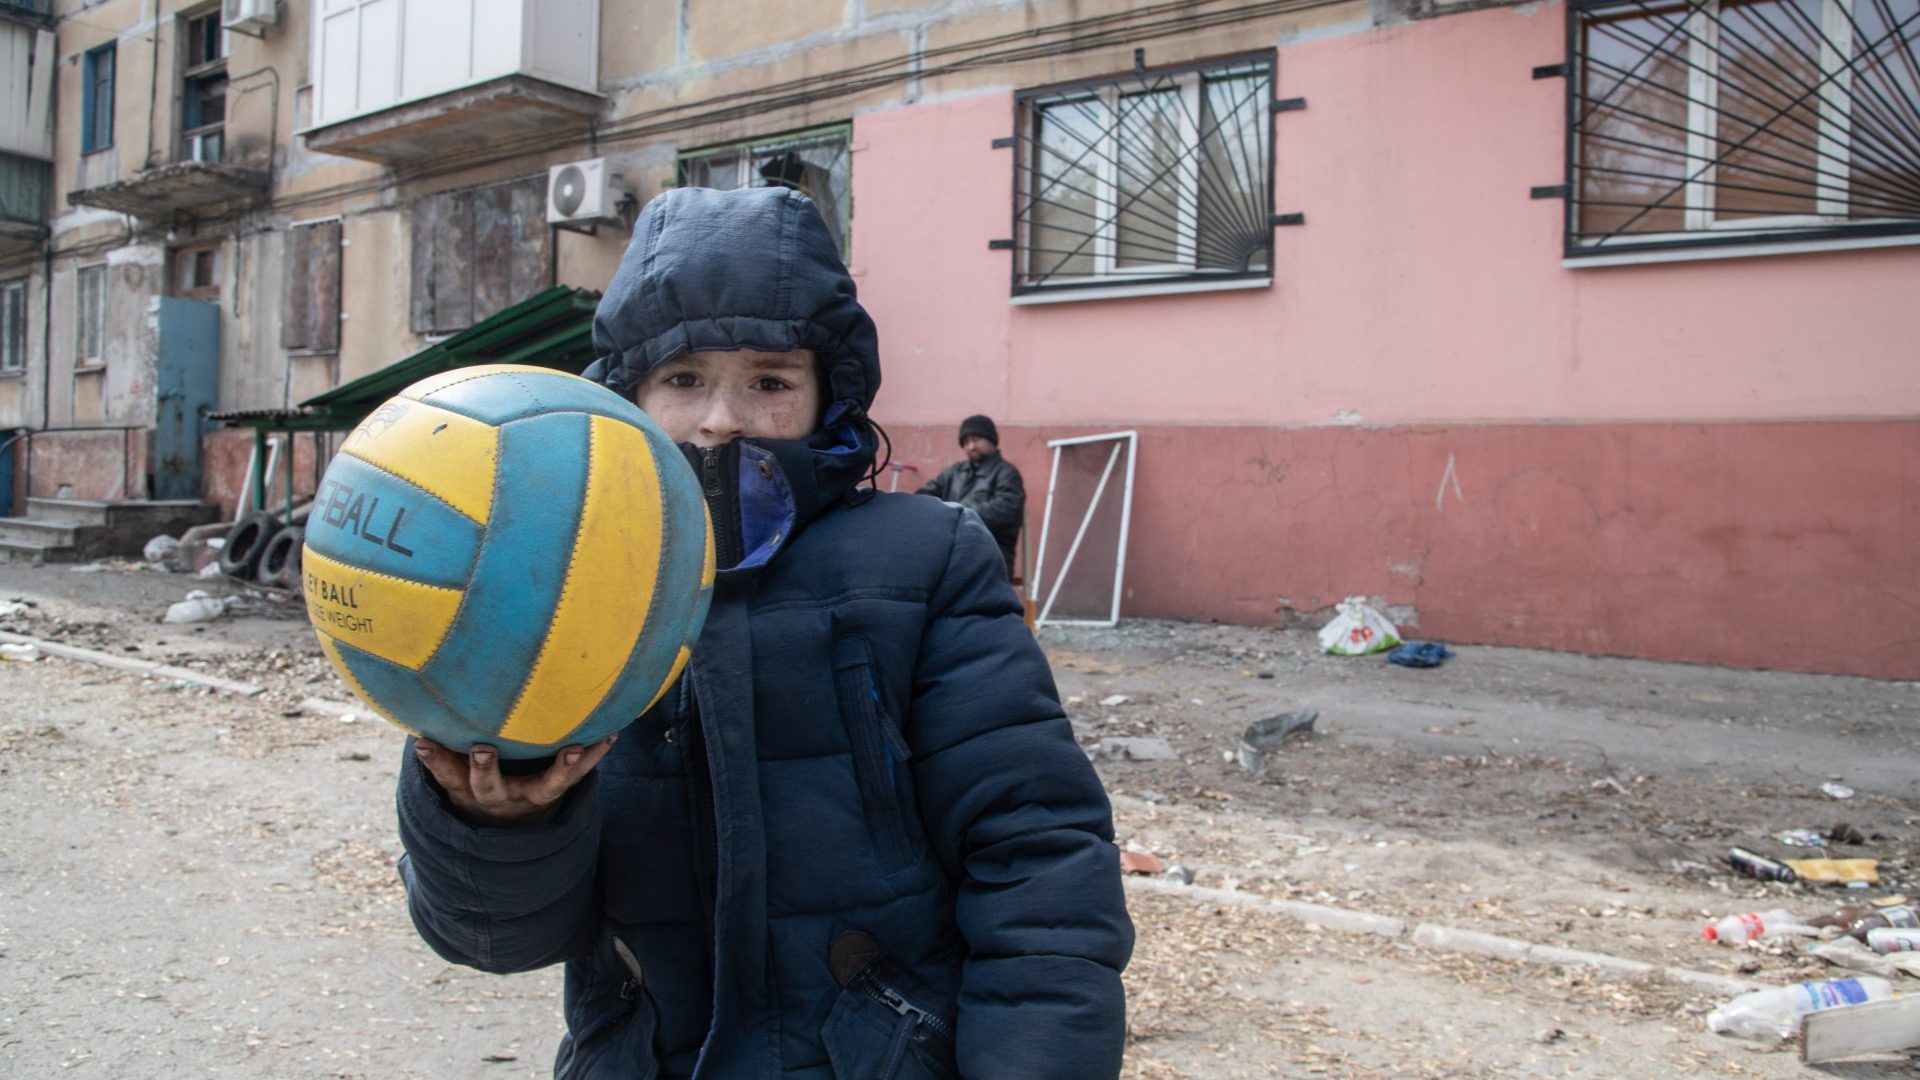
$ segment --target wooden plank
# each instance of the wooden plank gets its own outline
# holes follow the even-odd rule
[[[153,661],[99,652],[0,630],[0,642],[34,645],[45,654],[119,670],[143,674],[151,677],[186,682],[253,697],[263,692],[265,687],[226,679],[187,669],[163,665]]]
[[[311,295],[307,311],[307,348],[316,351],[337,351],[340,343],[341,271],[342,222],[335,220],[304,227],[308,237],[307,267],[311,283]]]
[[[472,318],[477,322],[507,308],[518,298],[513,295],[513,264],[523,257],[514,235],[512,185],[497,185],[472,192],[473,208]]]
[[[474,192],[459,191],[439,195],[440,208],[436,215],[436,232],[432,268],[433,305],[432,328],[435,332],[450,332],[468,328],[474,321],[472,277],[475,249],[473,240]]]
[[[295,228],[284,234],[284,258],[285,266],[284,297],[281,324],[281,346],[290,350],[306,349],[308,342],[309,309],[311,294],[308,285],[309,276],[307,258],[309,249],[304,229]]]
[[[437,234],[436,220],[440,201],[437,195],[416,200],[412,205],[410,213],[411,248],[410,261],[410,330],[416,334],[431,333],[434,295],[433,280]]]
[[[1896,1053],[1920,1047],[1920,997],[1909,996],[1811,1013],[1803,1018],[1801,1033],[1801,1060],[1808,1064],[1828,1062],[1871,1055]]]
[[[512,302],[517,303],[553,285],[553,230],[546,222],[546,177],[538,176],[511,186],[512,216],[517,255],[512,264]]]

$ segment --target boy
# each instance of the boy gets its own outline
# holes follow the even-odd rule
[[[543,773],[507,777],[488,747],[464,755],[418,740],[403,764],[398,805],[410,909],[421,935],[447,960],[502,973],[566,962],[566,1024],[555,1073],[562,1078],[1094,1078],[1118,1074],[1125,1028],[1121,972],[1132,946],[1106,797],[1063,716],[1045,659],[1025,629],[994,541],[973,513],[932,500],[860,489],[873,466],[877,440],[866,414],[879,382],[876,334],[819,216],[800,194],[772,189],[671,191],[650,202],[594,321],[598,359],[586,375],[634,399],[684,447],[704,482],[721,569],[711,610],[686,675],[617,741],[566,748]]]

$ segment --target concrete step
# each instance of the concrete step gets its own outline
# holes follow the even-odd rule
[[[66,499],[46,497],[29,497],[27,501],[27,517],[50,522],[61,522],[77,525],[105,526],[108,522],[109,501]]]
[[[29,540],[9,539],[0,539],[0,562],[23,563],[34,565],[80,561],[72,547],[43,545]]]
[[[74,546],[78,542],[80,532],[87,527],[68,523],[28,518],[9,517],[0,519],[0,539],[17,541],[44,547]]]

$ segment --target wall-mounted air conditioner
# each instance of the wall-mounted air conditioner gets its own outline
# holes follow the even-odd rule
[[[574,229],[590,229],[602,222],[620,222],[631,197],[613,185],[619,174],[610,171],[604,158],[593,158],[550,167],[547,204],[547,220],[550,225]]]
[[[222,23],[224,28],[257,34],[278,24],[278,0],[222,0]]]

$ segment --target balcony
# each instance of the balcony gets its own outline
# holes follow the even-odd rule
[[[0,0],[0,18],[7,18],[37,26],[52,26],[52,0]]]
[[[585,130],[603,105],[597,88],[598,0],[328,0],[313,5],[315,49],[314,124],[301,133],[312,151],[401,166],[492,150],[525,138],[534,141]]]
[[[218,162],[184,161],[143,171],[128,179],[71,192],[67,196],[69,204],[101,208],[145,219],[165,219],[172,215],[217,207],[224,208],[261,202],[268,193],[269,175],[263,170]]]
[[[37,249],[47,234],[49,197],[52,163],[0,151],[0,259],[31,253]]]

